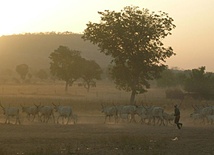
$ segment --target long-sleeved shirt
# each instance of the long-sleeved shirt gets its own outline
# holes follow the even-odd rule
[[[176,107],[174,110],[174,116],[179,116],[180,114],[180,110]]]

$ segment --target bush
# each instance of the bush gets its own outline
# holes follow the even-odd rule
[[[165,92],[167,100],[168,99],[179,99],[183,100],[185,95],[184,94],[182,90],[177,88],[173,88],[175,89],[167,89]]]

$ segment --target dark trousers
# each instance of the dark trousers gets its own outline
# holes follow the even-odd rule
[[[177,125],[178,129],[180,129],[182,125],[182,123],[179,123],[180,117],[180,115],[176,116],[175,117],[174,123]]]

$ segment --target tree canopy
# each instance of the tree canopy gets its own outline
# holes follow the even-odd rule
[[[80,51],[74,50],[72,50],[65,46],[59,46],[58,49],[54,50],[55,51],[51,53],[49,58],[51,59],[50,65],[50,69],[51,73],[55,76],[60,80],[62,80],[66,82],[65,91],[67,91],[69,85],[72,86],[72,85],[81,75],[80,69],[81,65],[81,61],[82,59],[80,55]]]
[[[186,90],[188,92],[197,93],[201,98],[208,99],[214,99],[214,77],[213,73],[207,72],[205,72],[205,66],[203,66],[196,69],[192,69],[190,73],[185,82],[184,86],[184,90]]]
[[[100,66],[93,60],[89,60],[83,59],[82,66],[81,71],[82,69],[82,73],[81,76],[83,80],[83,85],[87,90],[88,92],[90,88],[91,87],[96,87],[96,81],[94,80],[101,80],[101,76],[102,70]]]
[[[190,70],[180,70],[168,69],[162,72],[161,77],[160,79],[156,80],[157,82],[157,86],[159,87],[163,87],[168,88],[166,91],[166,97],[168,98],[172,98],[176,99],[180,98],[180,99],[184,98],[185,95],[190,96],[194,98],[195,99],[214,99],[214,73],[205,71],[206,68],[207,67],[203,66],[198,68]]]
[[[44,69],[40,69],[36,74],[36,75],[39,79],[44,80],[48,78],[48,74],[47,73]]]
[[[21,64],[16,66],[16,71],[20,76],[22,80],[25,80],[27,73],[28,75],[29,69],[29,68],[27,64]]]
[[[171,34],[171,30],[176,27],[174,26],[172,18],[168,16],[168,14],[164,12],[160,12],[157,14],[153,12],[150,13],[148,9],[139,9],[139,7],[134,7],[128,6],[119,12],[106,10],[103,12],[97,12],[101,15],[101,19],[100,23],[95,23],[89,22],[86,29],[84,30],[83,39],[88,40],[94,44],[97,44],[101,52],[112,57],[112,66],[110,70],[111,75],[118,89],[127,91],[131,91],[130,103],[134,103],[136,93],[137,94],[143,93],[150,87],[149,80],[159,77],[160,73],[166,68],[165,59],[171,57],[174,53],[171,47],[165,48],[162,39]]]
[[[188,71],[185,71],[179,70],[175,68],[173,69],[168,69],[164,70],[161,74],[161,77],[158,79],[156,81],[157,86],[160,87],[164,88],[183,86],[186,79],[188,73],[186,72]]]

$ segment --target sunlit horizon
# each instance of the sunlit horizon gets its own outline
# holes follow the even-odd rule
[[[172,35],[167,37],[165,42],[165,46],[172,46],[176,55],[167,60],[168,67],[177,67],[183,69],[188,69],[197,68],[202,66],[206,66],[206,71],[214,71],[213,58],[214,60],[214,46],[213,42],[214,30],[214,20],[212,16],[214,13],[213,7],[214,5],[214,1],[210,0],[205,1],[197,0],[191,0],[187,1],[181,0],[177,1],[165,0],[160,1],[158,0],[143,0],[139,1],[135,0],[120,0],[116,1],[110,0],[106,1],[94,0],[89,1],[79,0],[51,0],[42,1],[44,0],[33,1],[23,0],[18,1],[12,0],[7,1],[2,1],[0,7],[0,18],[1,22],[0,27],[0,36],[5,35],[23,34],[27,33],[62,32],[69,32],[81,34],[86,27],[86,24],[90,21],[95,22],[99,22],[100,18],[98,11],[110,10],[118,11],[122,10],[125,6],[137,6],[141,8],[146,8],[153,12],[163,11],[169,14],[174,20],[176,27],[172,32]]]

